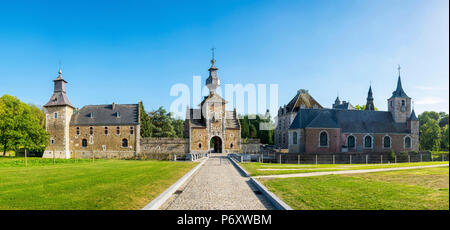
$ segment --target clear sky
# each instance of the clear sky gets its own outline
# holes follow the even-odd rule
[[[387,110],[387,100],[396,86],[398,63],[402,66],[402,79],[405,92],[414,99],[416,112],[420,113],[426,110],[449,111],[449,2],[445,0],[389,0],[267,1],[263,0],[183,1],[77,1],[0,1],[0,95],[9,94],[16,96],[25,102],[40,105],[46,104],[52,93],[53,85],[61,59],[64,78],[68,81],[68,95],[75,108],[90,104],[135,103],[142,100],[147,110],[155,109],[161,106],[168,108],[175,98],[169,94],[172,85],[180,83],[192,86],[192,76],[201,74],[203,83],[207,76],[212,47],[216,48],[216,65],[219,69],[218,75],[223,83],[279,84],[278,105],[287,104],[300,88],[308,89],[311,95],[325,107],[330,107],[339,91],[340,100],[349,100],[353,105],[365,103],[369,82],[372,82],[375,106],[382,110]]]

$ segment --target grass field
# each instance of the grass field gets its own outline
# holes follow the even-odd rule
[[[273,192],[294,209],[303,210],[425,210],[449,210],[449,167],[440,167],[438,168],[416,169],[408,170],[394,171],[360,174],[336,175],[309,177],[265,180],[261,180],[266,187]]]
[[[6,158],[0,157],[0,209],[23,209],[56,210],[63,209],[67,210],[118,209],[141,209],[196,165],[196,163],[188,162],[116,160],[72,160],[57,159],[53,165],[53,159],[28,158],[28,167],[24,167],[24,158]]]
[[[356,170],[363,169],[393,168],[398,167],[423,166],[427,165],[448,164],[450,163],[447,160],[442,162],[426,162],[408,163],[386,164],[324,164],[287,164],[265,163],[240,163],[240,165],[244,167],[251,176],[268,175],[290,174],[297,173],[319,172],[330,171]]]

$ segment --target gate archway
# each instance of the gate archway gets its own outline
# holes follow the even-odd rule
[[[210,143],[210,147],[212,148],[212,152],[215,153],[222,153],[222,143],[223,143],[221,138],[217,136],[215,136],[211,138]]]

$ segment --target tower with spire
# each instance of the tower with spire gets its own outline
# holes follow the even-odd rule
[[[365,110],[373,110],[371,111],[375,110],[373,94],[372,92],[371,85],[370,85],[368,93],[366,105]]]
[[[209,76],[206,81],[206,85],[210,91],[210,94],[214,94],[216,93],[216,89],[220,86],[220,81],[217,75],[218,68],[216,67],[215,66],[214,52],[214,48],[213,47],[212,52],[211,66],[209,69]]]
[[[404,91],[402,87],[400,72],[400,66],[398,66],[398,75],[397,86],[395,91],[393,91],[392,95],[388,100],[388,111],[391,112],[393,118],[395,122],[399,123],[403,123],[406,122],[411,115],[411,99]]]
[[[54,84],[54,91],[49,101],[43,106],[46,114],[46,130],[49,134],[49,144],[44,153],[43,158],[70,158],[69,139],[69,131],[70,121],[74,111],[74,107],[70,102],[66,94],[66,87],[67,81],[63,79],[61,69],[59,69],[57,78],[53,80]]]

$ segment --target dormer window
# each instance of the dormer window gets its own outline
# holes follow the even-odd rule
[[[120,112],[116,112],[116,117],[119,118],[120,116]]]
[[[92,111],[89,115],[90,118],[93,118],[94,116]]]

